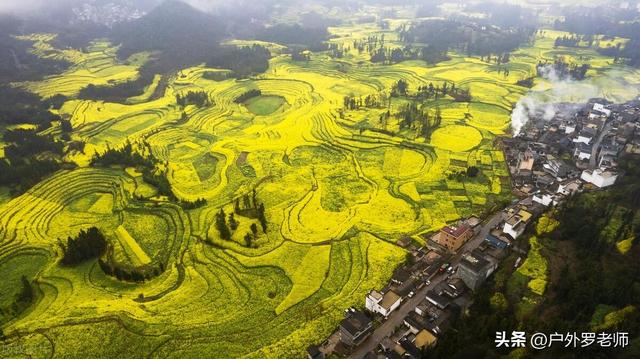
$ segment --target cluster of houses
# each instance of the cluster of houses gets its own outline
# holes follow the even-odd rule
[[[516,240],[523,235],[531,223],[550,206],[554,206],[570,196],[587,188],[601,188],[613,185],[619,176],[618,159],[623,152],[640,154],[640,100],[617,105],[601,100],[592,100],[585,106],[559,104],[562,108],[552,120],[532,121],[521,136],[502,141],[515,192],[522,198],[502,211],[497,225],[489,230],[476,248],[464,249],[466,243],[480,235],[482,228],[480,219],[473,216],[459,221],[454,225],[445,226],[436,233],[422,236],[426,246],[417,248],[410,237],[402,238],[396,243],[412,252],[412,262],[395,270],[391,281],[382,290],[371,290],[365,297],[365,310],[349,308],[335,333],[321,346],[308,347],[308,358],[323,359],[329,353],[341,356],[347,356],[370,337],[377,325],[385,322],[404,302],[412,299],[411,309],[393,333],[383,338],[377,338],[377,351],[367,354],[366,358],[421,358],[426,349],[435,345],[442,331],[473,302],[472,293],[480,288],[511,250],[525,253],[526,249],[520,249]],[[446,261],[455,254],[461,255],[458,264],[453,266]],[[425,285],[430,287],[422,298],[414,298]],[[446,276],[440,281],[433,278],[439,274]]]
[[[545,119],[543,114],[532,117],[524,130],[519,136],[501,141],[515,190],[525,195],[536,195],[536,200],[545,204],[557,202],[586,186],[601,188],[613,185],[621,174],[618,168],[618,159],[624,153],[640,153],[640,100],[631,101],[624,104],[613,104],[602,99],[593,99],[583,106],[572,104],[557,104],[558,113],[551,119]]]
[[[329,350],[325,341],[323,348],[313,346],[308,348],[309,358],[324,358],[327,352],[341,356],[347,356],[374,332],[375,323],[384,323],[404,302],[413,298],[425,286],[431,285],[426,293],[402,320],[402,324],[392,334],[381,339],[377,345],[378,353],[370,353],[371,358],[421,358],[424,350],[436,344],[439,334],[473,302],[472,295],[497,268],[500,261],[507,256],[515,239],[522,235],[529,224],[545,210],[545,205],[534,200],[534,196],[529,196],[501,212],[501,222],[491,230],[477,247],[463,253],[457,266],[450,265],[447,260],[451,255],[462,251],[463,245],[480,234],[482,228],[480,219],[474,216],[461,220],[457,224],[444,227],[434,234],[423,238],[426,245],[417,249],[409,238],[403,238],[397,243],[412,252],[412,262],[396,269],[388,285],[380,290],[370,290],[365,298],[365,310],[349,308],[334,335]],[[440,274],[444,275],[445,279],[431,284],[431,279]]]
[[[496,269],[500,260],[506,256],[507,245],[498,244],[494,245],[487,239],[477,248],[463,254],[461,260],[455,267],[447,263],[447,258],[460,250],[464,243],[477,236],[481,227],[481,219],[472,216],[461,221],[455,226],[446,226],[431,237],[423,237],[426,241],[426,246],[418,248],[406,237],[398,241],[398,245],[405,247],[413,254],[410,263],[396,269],[388,285],[382,289],[369,291],[365,298],[365,310],[349,308],[339,326],[330,349],[323,347],[312,346],[308,348],[309,358],[324,358],[327,352],[341,356],[347,356],[374,332],[375,323],[383,323],[406,301],[414,298],[423,287],[432,285],[408,314],[403,317],[399,326],[392,334],[381,339],[377,345],[377,353],[368,354],[373,358],[421,358],[424,350],[436,344],[439,336],[448,325],[463,312],[472,302],[472,294]],[[441,273],[445,279],[431,285],[431,279]]]

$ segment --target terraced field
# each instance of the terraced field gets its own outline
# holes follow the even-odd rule
[[[285,54],[272,58],[268,72],[247,80],[207,80],[203,74],[220,70],[197,67],[184,69],[168,80],[165,96],[148,101],[158,79],[142,95],[122,104],[77,100],[72,97],[88,83],[107,83],[135,78],[144,54],[138,54],[126,64],[117,62],[108,44],[96,43],[85,53],[48,48],[47,35],[34,35],[36,54],[74,59],[75,66],[67,73],[23,86],[46,97],[59,93],[71,96],[58,113],[70,119],[74,129],[72,138],[87,143],[84,153],[71,153],[68,159],[79,164],[77,169],[59,172],[15,199],[0,197],[0,272],[4,277],[0,298],[5,303],[24,274],[37,285],[37,303],[3,328],[10,346],[33,348],[32,355],[66,357],[81,352],[85,357],[130,356],[133,347],[139,357],[300,357],[307,345],[324,339],[335,327],[347,306],[362,305],[365,292],[383,286],[406,253],[394,244],[400,236],[424,234],[467,215],[480,213],[507,192],[507,172],[502,153],[493,146],[495,138],[508,132],[511,107],[528,90],[514,83],[532,73],[538,60],[553,55],[552,40],[545,38],[514,55],[509,77],[498,72],[495,65],[459,55],[434,67],[411,61],[389,66],[361,62],[361,54],[353,53],[337,62],[324,53],[313,54],[309,62],[293,62]],[[473,101],[466,103],[441,98],[442,124],[428,141],[356,127],[377,110],[342,111],[343,96],[372,94],[389,88],[400,79],[407,81],[410,91],[422,85],[452,81],[471,90]],[[58,241],[92,226],[99,227],[113,245],[116,259],[134,266],[160,264],[167,270],[142,284],[122,282],[105,275],[95,261],[75,268],[60,267]],[[207,199],[207,206],[188,211],[160,196],[135,169],[97,169],[88,166],[94,153],[123,145],[126,141],[146,143],[165,168],[176,198],[183,200]],[[259,235],[251,247],[241,241],[254,219],[236,215],[239,225],[231,240],[222,240],[214,226],[217,211],[233,212],[234,201],[253,192],[266,208],[267,232]],[[214,106],[180,108],[174,95],[196,90],[205,91]],[[335,28],[336,41],[347,41],[379,30],[374,25],[361,28]],[[459,181],[448,175],[466,170],[470,166],[478,166],[482,174],[472,180]],[[250,89],[259,89],[263,97],[245,105],[234,101]],[[611,68],[603,58],[594,72]]]

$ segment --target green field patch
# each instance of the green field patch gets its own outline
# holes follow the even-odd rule
[[[244,102],[244,105],[249,111],[258,116],[266,116],[271,114],[275,112],[283,106],[287,102],[284,98],[280,96],[270,95],[263,95],[254,97]]]
[[[213,177],[217,173],[219,160],[216,156],[210,153],[206,153],[206,154],[199,156],[191,162],[196,171],[201,182],[207,181]]]
[[[49,260],[48,256],[43,253],[32,251],[20,251],[14,253],[7,257],[3,258],[0,262],[0,273],[2,273],[2,279],[0,282],[0,308],[5,308],[9,306],[13,303],[16,296],[22,288],[21,277],[25,276],[29,281],[33,280],[36,275]]]
[[[72,211],[81,213],[86,212],[97,214],[110,214],[113,209],[113,196],[108,193],[90,193],[79,198],[75,200],[68,205],[68,209]]]

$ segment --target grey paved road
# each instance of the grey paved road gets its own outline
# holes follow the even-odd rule
[[[600,132],[596,141],[593,145],[592,149],[592,153],[590,158],[589,167],[591,169],[595,169],[597,165],[597,156],[598,150],[603,139],[606,134],[608,133],[612,126],[612,122],[607,122],[604,127],[602,131]]]
[[[406,299],[398,309],[392,313],[386,321],[374,331],[370,337],[364,342],[351,354],[350,358],[358,359],[362,358],[368,353],[377,349],[378,345],[384,338],[393,334],[396,328],[403,324],[403,321],[407,314],[414,310],[425,297],[427,292],[436,286],[446,278],[446,274],[436,274],[431,280],[431,284],[420,289],[413,298]],[[501,211],[489,218],[489,220],[484,222],[478,235],[468,242],[460,249],[456,255],[449,259],[450,263],[454,266],[458,264],[463,253],[474,249],[481,243],[492,228],[499,224],[503,218]]]

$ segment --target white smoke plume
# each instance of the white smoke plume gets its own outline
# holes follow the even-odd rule
[[[542,76],[544,80],[533,88],[523,97],[517,103],[511,115],[511,125],[514,136],[519,134],[523,128],[533,116],[541,117],[547,121],[553,119],[559,111],[558,103],[584,103],[593,98],[603,98],[615,102],[622,102],[630,100],[636,97],[640,94],[638,83],[631,83],[625,78],[630,74],[621,70],[608,70],[581,81],[560,78],[551,65],[542,69]]]

